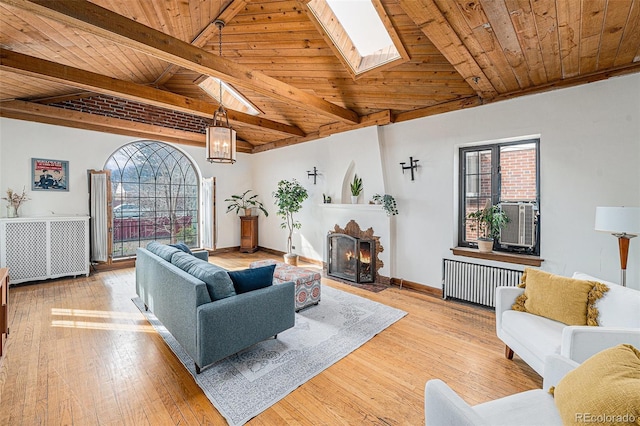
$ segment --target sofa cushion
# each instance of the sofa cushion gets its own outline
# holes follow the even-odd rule
[[[512,309],[538,315],[570,325],[598,325],[597,318],[597,309],[595,309],[595,303],[609,288],[602,283],[574,279],[553,274],[543,271],[527,268],[521,280],[525,289],[524,294],[518,297]]]
[[[562,332],[566,325],[560,322],[543,317],[524,312],[512,310],[503,311],[502,319],[503,331],[513,336],[519,336],[526,341],[527,347],[534,348],[536,353],[542,360],[546,355],[556,354],[560,354],[562,339]]]
[[[171,263],[193,276],[205,282],[210,296],[213,301],[222,299],[236,295],[233,284],[226,270],[217,266],[204,261],[193,256],[178,250],[171,259]]]
[[[561,420],[553,398],[549,393],[541,389],[537,389],[523,392],[474,406],[473,410],[484,420],[486,425],[529,425],[533,424],[540,425],[561,425]],[[535,413],[535,420],[532,419],[532,413]]]
[[[580,272],[575,272],[572,277],[576,279],[601,282],[609,287],[609,291],[600,299],[596,303],[596,307],[599,311],[598,320],[599,325],[605,327],[613,327],[640,328],[640,315],[637,314],[640,312],[640,291],[609,282]]]
[[[174,247],[154,241],[147,244],[146,249],[151,252],[162,258],[167,262],[171,262],[171,257],[176,253],[181,251],[178,248]]]
[[[229,275],[233,283],[236,293],[239,294],[271,286],[273,282],[273,276],[276,265],[275,264],[266,266],[236,271],[230,271]]]
[[[587,359],[575,369],[567,374],[557,385],[553,391],[555,402],[565,425],[586,423],[609,424],[634,424],[640,420],[640,351],[630,345],[625,344],[613,347],[600,352]]]
[[[182,242],[181,242],[174,244],[170,244],[171,247],[173,247],[177,248],[182,251],[189,254],[193,254],[192,252],[186,244]]]

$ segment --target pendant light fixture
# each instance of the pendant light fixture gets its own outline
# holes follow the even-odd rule
[[[236,131],[232,129],[229,123],[227,113],[223,105],[223,98],[222,81],[218,78],[219,90],[219,107],[214,113],[212,122],[206,129],[206,147],[207,161],[219,163],[228,163],[233,164],[236,160]],[[219,30],[219,56],[222,57],[222,30],[226,24],[221,20],[217,20],[213,22]]]

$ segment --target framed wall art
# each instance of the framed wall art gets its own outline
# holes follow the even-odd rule
[[[69,191],[68,179],[69,165],[68,161],[33,158],[31,160],[32,165],[31,170],[31,189],[34,191]]]

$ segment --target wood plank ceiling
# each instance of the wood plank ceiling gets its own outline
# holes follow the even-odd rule
[[[195,84],[204,74],[219,78],[235,87],[262,112],[256,117],[229,110],[231,124],[238,133],[240,152],[258,152],[307,141],[355,128],[403,121],[570,85],[583,84],[616,75],[640,71],[640,0],[374,0],[383,10],[409,56],[408,61],[354,78],[312,19],[304,1],[191,0],[0,0],[0,116],[204,146],[203,123],[210,119],[218,104]],[[218,54],[218,32],[213,20],[224,19],[222,58]],[[159,119],[159,109],[175,111],[175,118]],[[138,115],[119,112],[138,109]]]

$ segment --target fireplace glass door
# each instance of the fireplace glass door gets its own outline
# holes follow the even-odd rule
[[[375,240],[368,240],[356,238],[345,234],[339,234],[335,233],[328,236],[328,275],[358,283],[366,283],[375,282]]]

